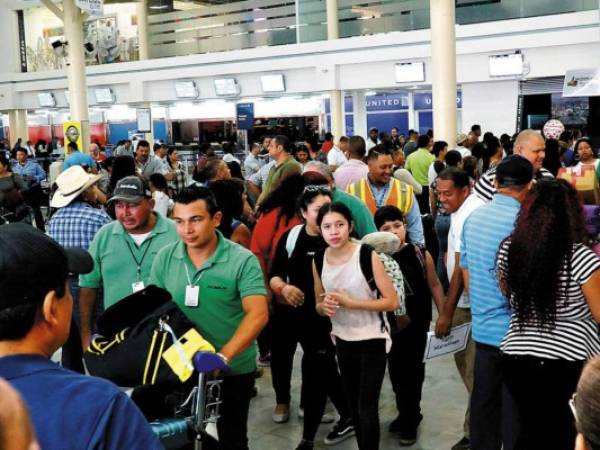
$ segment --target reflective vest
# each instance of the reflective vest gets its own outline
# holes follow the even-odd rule
[[[406,216],[413,206],[413,187],[394,178],[391,178],[389,188],[384,199],[383,206],[396,206]],[[373,215],[378,208],[374,196],[367,178],[362,178],[358,181],[347,186],[348,193],[359,198],[368,208]]]

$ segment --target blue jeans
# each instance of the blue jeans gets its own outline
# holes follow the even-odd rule
[[[345,341],[336,337],[336,348],[343,386],[350,406],[358,444],[359,450],[375,450],[379,449],[380,429],[378,407],[380,394],[386,366],[387,358],[384,339],[374,339],[362,341]]]

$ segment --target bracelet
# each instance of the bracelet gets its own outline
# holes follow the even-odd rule
[[[226,356],[219,352],[215,354],[220,357],[228,366],[229,364],[229,360]]]

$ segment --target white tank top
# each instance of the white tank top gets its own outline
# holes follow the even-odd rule
[[[365,301],[374,301],[377,297],[376,291],[371,290],[360,268],[360,245],[357,245],[355,250],[351,257],[346,263],[339,265],[329,264],[327,260],[327,250],[324,257],[322,275],[322,282],[325,292],[334,292],[338,289],[344,289],[353,299]],[[331,319],[332,327],[332,335],[347,341],[359,341],[373,339],[386,339],[386,348],[388,352],[392,342],[388,332],[382,329],[380,313],[371,311],[348,309],[341,307]]]

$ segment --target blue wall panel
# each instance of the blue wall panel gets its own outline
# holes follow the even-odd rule
[[[166,122],[163,120],[156,120],[154,121],[153,122],[153,130],[154,138],[155,140],[159,140],[163,143],[167,143],[167,135]]]
[[[421,134],[425,134],[428,130],[433,128],[433,122],[432,111],[422,111],[418,113],[419,119],[419,133]]]
[[[400,133],[408,134],[408,112],[390,112],[389,113],[371,114],[367,114],[367,125],[368,129],[375,127],[380,131],[384,131],[389,134],[392,128],[397,127]]]
[[[125,123],[110,123],[108,124],[110,135],[110,144],[116,145],[120,140],[129,139],[128,131],[137,131],[137,122],[127,122]]]

